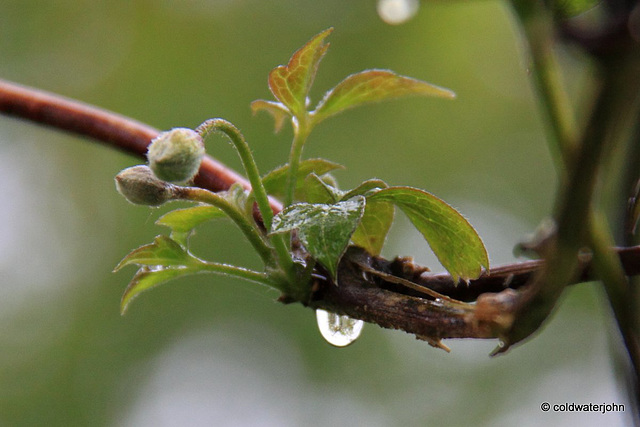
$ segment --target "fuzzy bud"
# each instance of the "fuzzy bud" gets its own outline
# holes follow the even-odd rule
[[[122,170],[115,178],[116,189],[130,202],[134,204],[152,206],[158,206],[174,198],[174,186],[157,178],[148,166],[142,165],[138,165]]]
[[[149,165],[155,176],[164,181],[182,184],[190,180],[197,174],[203,157],[205,152],[203,140],[199,134],[191,129],[183,128],[176,128],[162,133],[152,141],[148,148],[147,156]]]

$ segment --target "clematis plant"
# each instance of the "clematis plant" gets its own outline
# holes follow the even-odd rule
[[[489,265],[486,249],[475,230],[463,216],[448,204],[426,191],[411,187],[393,187],[378,179],[369,179],[350,190],[341,190],[330,173],[343,166],[325,159],[303,159],[302,153],[306,140],[316,125],[341,112],[367,104],[408,96],[455,98],[453,91],[386,70],[367,70],[348,76],[332,89],[311,110],[308,97],[321,61],[329,46],[326,40],[333,30],[328,29],[318,34],[292,55],[287,64],[276,67],[269,74],[268,85],[276,100],[256,100],[251,105],[253,112],[265,111],[273,117],[276,133],[287,121],[293,126],[293,137],[288,162],[265,175],[261,175],[247,143],[241,132],[225,119],[209,119],[194,130],[179,128],[161,134],[148,149],[149,166],[138,166],[124,170],[116,178],[117,189],[131,202],[153,206],[172,200],[193,201],[194,206],[171,211],[158,219],[157,224],[170,228],[168,235],[160,235],[151,243],[134,250],[123,259],[115,270],[131,264],[140,266],[122,297],[121,312],[125,312],[134,297],[155,286],[181,276],[206,272],[236,277],[269,286],[281,292],[286,300],[307,303],[313,293],[312,276],[323,275],[336,286],[340,286],[339,264],[348,247],[356,245],[372,255],[380,255],[397,207],[407,216],[455,281],[477,278]],[[195,228],[210,220],[229,219],[240,229],[262,260],[264,267],[261,271],[204,260],[191,252],[188,239]],[[188,185],[202,157],[202,143],[211,132],[219,132],[227,136],[239,154],[252,190],[234,184],[227,192],[215,193]],[[274,215],[269,196],[283,200],[283,209]],[[260,214],[255,216],[254,205]]]

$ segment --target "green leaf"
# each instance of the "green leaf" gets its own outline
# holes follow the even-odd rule
[[[368,202],[390,202],[401,208],[425,238],[440,262],[456,281],[460,278],[467,280],[476,278],[482,273],[482,267],[489,269],[489,262],[487,253],[482,241],[470,223],[456,210],[435,196],[422,190],[409,187],[389,187],[367,197]]]
[[[598,0],[556,0],[551,2],[550,2],[552,10],[563,19],[571,18],[587,11],[597,6],[602,1]]]
[[[331,205],[302,203],[292,205],[286,208],[273,219],[273,233],[280,233],[287,232],[297,229],[300,240],[312,257],[325,267],[335,281],[337,273],[337,266],[363,214],[366,202],[364,197],[359,196],[352,199]]]
[[[219,209],[213,206],[207,205],[199,205],[201,206],[196,206],[172,211],[160,217],[156,222],[156,224],[170,227],[172,231],[185,233],[189,231],[208,220],[225,217],[227,216]]]
[[[357,195],[365,195],[369,192],[375,189],[380,189],[390,187],[385,182],[379,179],[373,178],[375,179],[370,179],[363,182],[355,188],[347,192],[342,196],[341,200],[346,200]]]
[[[193,229],[206,221],[227,216],[221,210],[213,206],[202,205],[183,209],[179,209],[169,212],[158,219],[155,224],[167,226],[171,228],[171,238],[186,247],[186,242],[189,235]]]
[[[383,247],[387,235],[393,222],[395,209],[393,205],[387,202],[373,201],[368,200],[365,209],[363,216],[352,238],[354,244],[363,248],[373,255],[379,255]],[[364,182],[354,189],[350,191],[343,196],[343,200],[348,199],[357,195],[364,195],[377,189],[387,188],[388,186],[384,181],[377,179],[372,179]]]
[[[341,200],[344,193],[327,182],[326,177],[321,177],[311,172],[304,181],[304,186],[301,190],[301,199],[309,203],[318,204],[333,204]]]
[[[291,111],[292,115],[299,116],[304,115],[306,111],[306,100],[316,74],[319,63],[330,45],[324,42],[325,38],[334,30],[331,27],[315,36],[301,48],[293,54],[286,66],[281,65],[272,70],[269,75],[269,86],[274,96]]]
[[[422,81],[400,75],[388,70],[366,70],[347,77],[334,88],[328,92],[312,114],[316,124],[329,117],[348,109],[371,103],[413,95],[426,96],[434,96],[454,99],[455,95],[452,91]]]
[[[200,264],[199,260],[191,255],[178,243],[167,236],[160,235],[155,238],[153,243],[142,246],[132,251],[115,267],[114,272],[119,270],[125,266],[131,264],[157,266],[176,266],[195,265]]]
[[[251,103],[251,110],[254,115],[259,111],[265,111],[271,115],[274,120],[274,128],[276,134],[281,130],[285,120],[291,117],[290,111],[282,103],[270,101],[262,100],[256,100]]]
[[[309,174],[314,173],[318,175],[323,175],[330,171],[343,168],[343,166],[325,159],[317,158],[304,160],[300,163],[298,168],[296,188],[294,197],[298,200],[302,199],[302,194],[305,185],[304,180]],[[289,165],[287,164],[275,169],[263,177],[263,184],[268,194],[278,198],[283,198],[287,184],[288,177]]]
[[[146,266],[139,269],[127,287],[122,297],[120,306],[121,314],[124,315],[131,301],[141,293],[158,285],[178,277],[197,273],[202,270],[199,266],[171,268],[160,268],[152,269]]]
[[[371,255],[380,255],[387,235],[393,222],[395,209],[393,205],[389,203],[376,201],[367,202],[363,216],[357,228],[352,237],[353,243],[367,250]]]
[[[240,183],[234,183],[226,192],[217,193],[221,195],[234,207],[247,218],[253,218],[253,208],[254,198],[251,196],[249,191],[245,189]]]
[[[339,187],[336,178],[330,173],[326,173],[320,176],[321,181],[327,185],[333,187],[334,191],[338,191]]]
[[[186,248],[189,236],[194,228],[209,220],[220,218],[225,218],[228,216],[220,209],[210,205],[201,205],[172,211],[157,219],[156,223],[160,225],[164,225],[172,228],[171,238]],[[253,222],[253,204],[254,200],[244,188],[241,184],[236,183],[231,186],[228,191],[216,193],[221,197],[227,200],[233,207],[238,212],[246,218],[250,218]]]

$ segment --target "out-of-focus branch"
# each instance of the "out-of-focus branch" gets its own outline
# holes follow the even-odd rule
[[[563,289],[570,282],[575,267],[575,254],[583,247],[590,247],[593,254],[593,268],[597,279],[603,283],[631,362],[632,370],[628,373],[634,384],[631,391],[635,396],[636,402],[640,401],[640,339],[637,332],[638,306],[635,290],[630,286],[628,275],[617,256],[611,250],[614,240],[604,217],[598,211],[593,202],[599,172],[611,152],[622,149],[628,127],[636,127],[632,122],[640,111],[640,64],[638,52],[638,39],[631,34],[637,28],[638,14],[637,2],[618,2],[604,1],[600,6],[607,11],[597,26],[573,26],[569,20],[552,16],[552,11],[542,3],[513,0],[512,3],[525,31],[531,49],[534,79],[553,135],[549,140],[552,153],[560,153],[555,156],[560,184],[556,207],[557,233],[545,249],[548,267],[527,286],[530,297],[525,299],[519,311],[530,313],[523,323],[519,315],[506,340],[518,341],[537,329],[550,312]],[[593,58],[596,71],[595,79],[598,86],[596,102],[586,127],[580,133],[576,127],[568,98],[555,73],[554,49],[558,34],[579,46]],[[637,164],[630,169],[637,174]]]
[[[0,79],[0,113],[12,116],[91,138],[97,141],[143,158],[145,158],[148,143],[159,134],[158,130],[150,126],[130,118],[74,100],[50,93],[20,85]],[[249,189],[249,183],[243,177],[207,155],[203,161],[200,171],[195,180],[195,185],[214,191],[224,191],[237,181]],[[281,204],[272,199],[272,207],[276,212],[281,209]]]

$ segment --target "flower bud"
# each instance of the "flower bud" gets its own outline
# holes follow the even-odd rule
[[[122,170],[115,178],[116,189],[130,202],[134,204],[153,206],[158,206],[174,198],[174,186],[157,178],[148,166],[143,165],[139,165]]]
[[[149,161],[149,165],[155,176],[164,181],[176,183],[184,183],[190,180],[197,174],[203,157],[205,152],[203,140],[200,135],[191,129],[183,128],[175,128],[171,130],[162,133],[152,141],[148,148],[147,157]]]

